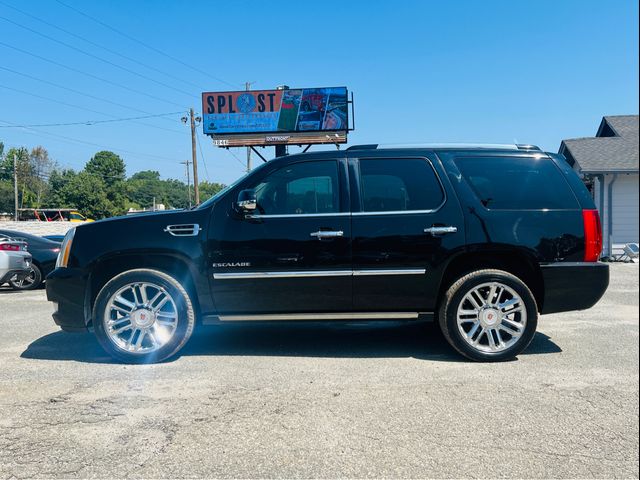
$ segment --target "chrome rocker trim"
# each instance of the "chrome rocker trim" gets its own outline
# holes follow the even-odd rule
[[[359,313],[312,313],[290,314],[268,314],[246,315],[219,315],[219,320],[224,322],[245,321],[310,321],[343,320],[374,319],[390,320],[395,319],[416,319],[420,316],[418,312],[361,312]]]

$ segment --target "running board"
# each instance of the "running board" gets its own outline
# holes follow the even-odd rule
[[[334,313],[310,313],[288,314],[255,314],[210,316],[203,319],[203,324],[209,324],[221,322],[265,321],[313,321],[348,320],[396,320],[400,319],[409,320],[416,320],[422,315],[417,312],[372,312],[344,313],[336,312]]]

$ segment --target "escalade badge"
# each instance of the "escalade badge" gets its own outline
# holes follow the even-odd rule
[[[218,268],[240,267],[247,267],[251,266],[251,262],[230,262],[226,263],[213,263],[213,267]]]

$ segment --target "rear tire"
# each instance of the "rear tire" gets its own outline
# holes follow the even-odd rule
[[[173,356],[184,346],[192,334],[195,323],[195,312],[189,294],[179,282],[169,274],[160,271],[148,269],[136,269],[119,274],[108,282],[99,292],[94,305],[94,325],[96,337],[101,345],[111,356],[125,363],[151,363],[160,362]]]
[[[9,283],[14,290],[33,290],[38,288],[42,283],[43,279],[41,271],[38,266],[32,263],[30,267],[30,271],[28,275],[20,280],[17,279],[17,276],[12,277],[9,281]]]
[[[439,324],[446,339],[459,353],[474,361],[494,362],[512,359],[527,348],[536,333],[538,313],[535,298],[525,283],[515,276],[505,271],[488,269],[475,271],[464,276],[451,285],[441,303],[439,311]]]

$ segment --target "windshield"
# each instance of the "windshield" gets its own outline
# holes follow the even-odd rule
[[[209,206],[221,197],[240,183],[246,178],[250,175],[258,171],[269,163],[265,162],[239,178],[235,181],[221,190],[206,201],[199,205],[196,209],[203,209]]]

